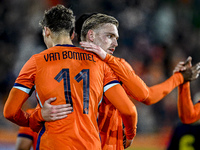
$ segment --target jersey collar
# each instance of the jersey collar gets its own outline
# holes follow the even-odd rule
[[[71,47],[76,47],[76,46],[69,44],[58,44],[54,46],[58,46]]]

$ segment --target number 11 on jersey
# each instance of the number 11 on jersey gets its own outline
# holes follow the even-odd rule
[[[82,80],[83,80],[83,114],[88,114],[89,112],[89,69],[84,69],[80,71],[74,78],[78,83]],[[71,93],[70,78],[69,69],[62,69],[56,76],[54,79],[59,82],[63,79],[64,88],[64,92],[65,98],[67,104],[71,104],[71,105],[73,109],[73,102],[71,97]]]

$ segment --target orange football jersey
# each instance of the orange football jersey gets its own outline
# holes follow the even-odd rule
[[[36,92],[36,96],[41,107],[43,107],[44,101],[52,97],[57,97],[56,101],[51,104],[55,105],[69,103],[73,106],[73,111],[67,118],[51,122],[45,122],[44,126],[39,134],[37,146],[38,149],[88,149],[95,149],[96,150],[101,149],[101,145],[99,136],[99,132],[97,124],[97,119],[98,105],[101,101],[104,92],[119,83],[113,72],[106,63],[100,60],[95,54],[84,51],[81,49],[72,45],[57,45],[31,57],[23,67],[15,83],[14,88],[29,94],[34,85]]]
[[[182,73],[177,73],[164,82],[160,84],[150,87],[149,87],[142,81],[140,77],[136,75],[134,70],[132,68],[124,59],[120,58],[107,54],[107,55],[104,61],[112,68],[118,77],[120,82],[121,82],[123,87],[128,95],[133,98],[141,102],[145,102],[147,100],[151,101],[152,103],[156,103],[169,93],[177,86],[182,83],[183,83],[183,78],[181,74]],[[102,145],[102,149],[105,150],[109,149],[110,150],[122,150],[124,149],[123,144],[123,134],[122,121],[120,113],[108,100],[104,97],[103,101],[99,107],[99,116],[98,123],[101,137]]]

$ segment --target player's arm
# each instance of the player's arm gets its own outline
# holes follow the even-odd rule
[[[38,131],[43,125],[43,122],[46,121],[53,121],[61,119],[67,117],[68,114],[71,113],[71,107],[69,104],[57,105],[51,105],[49,104],[57,98],[51,98],[46,101],[45,102],[43,108],[44,109],[38,108],[37,107],[33,113],[29,113],[25,111],[24,112],[21,108],[24,102],[29,98],[29,94],[28,94],[25,92],[16,88],[12,88],[9,95],[4,107],[4,117],[14,123],[20,126],[26,126],[26,127],[30,126],[34,131]]]
[[[90,42],[83,42],[84,41],[80,42],[80,44],[84,49],[85,50],[96,53],[102,60],[104,60],[115,73],[120,79],[127,88],[129,91],[130,96],[137,100],[142,101],[148,97],[149,93],[148,88],[144,82],[136,75],[131,66],[127,63],[126,62],[126,66],[119,61],[119,59],[106,53],[101,47]]]
[[[200,119],[200,103],[198,103],[194,105],[192,100],[191,97],[190,88],[190,84],[189,82],[185,82],[185,83],[179,86],[178,89],[178,113],[180,118],[182,122],[188,124],[193,123]],[[199,75],[200,71],[199,73],[200,64],[198,63],[192,67],[192,62],[191,64],[192,59],[191,57],[187,57],[189,58],[184,62],[179,62],[176,67],[175,66],[174,72],[181,72],[186,74],[183,74],[188,80],[189,81],[196,79]],[[184,72],[188,71],[188,73],[186,73]]]
[[[147,98],[143,103],[147,105],[151,105],[156,103],[160,101],[162,99],[174,89],[179,85],[183,83],[184,81],[184,79],[181,73],[176,73],[174,74],[170,77],[170,78],[159,84],[149,87],[148,86],[149,92],[149,96]]]
[[[188,82],[184,84],[183,84],[178,87],[178,113],[180,118],[183,123],[188,124],[193,123],[200,119],[200,104],[199,102],[194,105],[192,100],[191,98],[190,87],[190,83]]]
[[[132,69],[130,65],[127,67],[124,66],[117,58],[106,53],[101,47],[90,42],[83,42],[83,41],[79,43],[84,49],[85,50],[96,53],[102,60],[104,60],[115,73],[120,79],[129,91],[130,96],[135,99],[139,101],[143,101],[148,97],[149,93],[148,88],[144,82],[138,77]]]
[[[29,126],[29,121],[31,114],[21,109],[25,101],[29,98],[29,94],[17,88],[13,87],[10,92],[7,100],[4,107],[4,117],[14,123],[20,126],[30,127]],[[35,123],[34,125],[36,125],[41,124],[39,123],[44,120],[43,119],[41,116],[38,115],[41,113],[38,113],[35,122],[38,122],[38,124]]]
[[[108,99],[120,112],[122,116],[123,122],[125,126],[126,135],[129,140],[133,139],[136,134],[137,122],[137,111],[135,106],[128,97],[124,90],[121,86],[122,85],[118,84],[114,86],[105,91],[105,95]]]
[[[148,87],[143,81],[143,80],[127,67],[123,64],[115,57],[108,54],[107,55],[105,61],[114,71],[126,87],[130,93],[133,98],[142,102],[147,105],[150,105],[156,103],[166,96],[168,94],[176,87],[184,82],[184,79],[181,73],[176,73],[164,82],[161,83],[153,86],[152,87]]]
[[[13,88],[12,88],[10,92],[7,100],[4,107],[4,114],[5,118],[6,118],[12,122],[20,126],[26,126],[33,125],[32,129],[33,128],[38,128],[39,124],[46,119],[44,115],[44,119],[41,114],[41,109],[37,108],[33,115],[22,110],[22,106],[27,99],[29,98],[29,94],[31,94],[31,90],[34,85],[35,76],[36,70],[36,64],[34,56],[32,56],[26,63],[21,70],[19,75],[15,82],[15,84]],[[56,110],[53,114],[53,116],[51,116],[52,114],[46,114],[50,116],[50,120],[52,119],[52,121],[55,120],[54,115],[55,112],[56,115],[57,113],[57,111]],[[58,107],[59,109],[59,106],[54,106],[51,108]],[[30,124],[30,123],[31,121],[34,122],[35,123]],[[34,118],[30,121],[30,117]],[[61,119],[58,117],[56,117],[56,119]]]
[[[12,88],[10,92],[7,100],[4,107],[4,117],[14,123],[20,126],[29,126],[29,119],[30,114],[22,110],[21,108],[24,102],[28,99],[29,96],[30,95],[18,89],[14,88]]]
[[[127,68],[129,67],[125,67],[119,60],[112,56],[107,54],[105,61],[107,58],[107,65],[109,61],[109,66],[113,69],[116,74],[127,88],[128,88],[128,90],[131,94],[134,99],[134,95],[135,92],[134,87],[135,89],[134,85],[137,81],[138,88],[142,88],[140,89],[142,92],[142,89],[147,89],[148,91],[148,96],[142,102],[145,104],[150,105],[156,103],[162,99],[168,94],[175,88],[179,85],[183,83],[183,82],[195,80],[198,77],[199,73],[200,64],[198,63],[194,66],[189,69],[187,69],[183,71],[174,73],[170,78],[163,82],[159,84],[149,87],[138,77],[133,73],[135,72],[130,73],[130,69]],[[189,56],[185,63],[189,63],[191,60],[191,59]],[[137,101],[138,99],[138,97],[135,98]],[[117,63],[117,67],[116,65]]]
[[[80,42],[81,46],[84,47],[85,50],[89,51],[94,52],[103,60],[113,69],[115,73],[123,83],[128,91],[130,96],[135,99],[142,102],[147,105],[150,105],[156,103],[166,96],[168,94],[176,87],[181,84],[188,79],[188,77],[189,76],[183,76],[189,72],[191,72],[190,71],[179,73],[178,72],[172,75],[170,78],[163,82],[159,84],[149,87],[144,83],[140,77],[135,74],[131,67],[127,64],[125,65],[115,57],[108,54],[102,49],[98,46],[88,42]],[[193,79],[193,77],[189,77],[192,80],[196,79],[195,75]]]
[[[85,50],[94,52],[103,60],[108,64],[123,83],[128,91],[130,96],[135,99],[149,105],[153,104],[159,101],[165,96],[173,90],[174,88],[183,83],[183,78],[181,74],[182,73],[177,73],[164,82],[160,84],[150,87],[147,86],[139,76],[137,76],[130,65],[124,61],[124,63],[123,63],[117,58],[108,54],[102,49],[98,46],[88,42],[80,42],[81,46],[84,47]]]
[[[72,109],[71,104],[53,105],[51,105],[51,101],[52,102],[56,100],[56,97],[52,98],[48,98],[50,99],[46,100],[42,108],[39,107],[35,109],[36,110],[32,113],[31,114],[29,120],[29,125],[32,130],[36,132],[39,132],[43,126],[43,123],[46,121],[51,122],[49,121],[54,121],[62,119],[67,117],[72,111]]]
[[[5,118],[6,118],[12,122],[20,126],[29,126],[29,118],[30,114],[26,112],[21,109],[25,101],[29,98],[29,94],[31,94],[31,89],[33,88],[34,84],[36,69],[36,65],[35,61],[34,56],[27,61],[21,70],[17,79],[16,80],[14,85],[10,92],[4,107],[4,114]]]
[[[175,68],[174,73],[170,78],[163,82],[159,84],[153,86],[149,88],[150,93],[149,96],[146,101],[148,104],[152,104],[155,103],[161,99],[166,95],[171,92],[174,88],[180,85],[184,82],[185,84],[185,82],[194,80],[198,78],[200,70],[200,63],[198,63],[192,67],[186,67],[187,64],[191,64],[191,62],[192,58],[190,57],[189,56],[185,62],[179,62],[179,63]],[[181,72],[177,72],[178,69]]]

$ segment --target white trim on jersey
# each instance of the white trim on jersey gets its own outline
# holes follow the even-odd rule
[[[110,88],[118,84],[121,84],[119,83],[113,83],[109,84],[108,83],[105,87],[104,85],[104,92],[105,92]]]
[[[102,97],[99,103],[98,102],[98,107],[100,105],[103,99],[103,94]]]
[[[14,86],[12,87],[20,90],[28,94],[30,93],[31,89],[19,86]]]
[[[35,94],[39,104],[42,109],[43,106],[40,99],[36,89],[36,85],[34,86],[35,90]]]

